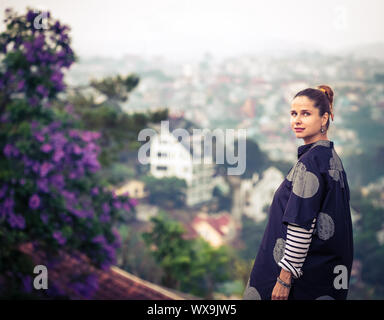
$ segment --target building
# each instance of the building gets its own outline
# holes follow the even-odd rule
[[[200,236],[206,241],[210,243],[214,247],[219,247],[229,242],[235,238],[237,232],[238,226],[235,221],[229,213],[225,212],[218,214],[208,214],[204,212],[200,212],[192,221],[191,223],[185,226],[187,230],[186,238],[195,238]]]
[[[137,199],[141,199],[147,197],[147,192],[145,188],[145,183],[141,181],[133,179],[128,181],[124,183],[119,187],[115,190],[115,194],[118,195],[122,195],[128,192],[129,197],[131,197]]]
[[[186,202],[187,206],[195,206],[212,200],[212,194],[213,188],[212,177],[214,173],[214,165],[211,157],[207,157],[205,162],[200,148],[203,144],[203,137],[192,130],[193,124],[181,117],[168,119],[170,121],[162,121],[162,125],[154,127],[158,133],[151,138],[150,151],[150,172],[155,178],[175,177],[185,180],[187,185],[186,196]],[[164,125],[165,122],[168,126]]]
[[[238,202],[240,207],[238,210],[250,218],[251,218],[257,222],[263,221],[267,216],[265,208],[271,204],[273,199],[273,196],[275,192],[284,179],[284,175],[279,170],[274,167],[270,167],[262,173],[261,177],[255,173],[252,178],[253,179],[242,180],[239,195],[240,199]]]

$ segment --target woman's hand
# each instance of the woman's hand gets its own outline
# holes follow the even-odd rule
[[[289,295],[290,289],[285,287],[279,283],[277,281],[273,289],[272,294],[271,300],[287,300]]]
[[[290,289],[283,286],[283,285],[278,282],[276,282],[272,292],[271,300],[287,300],[289,295]],[[285,270],[286,269],[281,269],[280,278],[283,281],[288,284],[291,284],[291,274],[290,272]]]

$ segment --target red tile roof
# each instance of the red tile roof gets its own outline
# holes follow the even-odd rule
[[[225,213],[224,214],[216,215],[199,215],[192,220],[192,225],[194,225],[200,222],[206,222],[222,236],[224,236],[228,233],[224,232],[224,228],[228,226],[231,222],[231,218],[229,214]]]
[[[60,250],[57,261],[52,266],[46,266],[48,270],[48,277],[49,283],[52,283],[72,299],[86,299],[67,286],[67,284],[73,274],[73,270],[81,272],[90,273],[97,276],[98,282],[98,288],[91,299],[100,300],[123,300],[127,299],[132,300],[173,300],[198,299],[198,298],[148,282],[114,266],[106,271],[97,268],[92,265],[89,258],[83,254],[77,253],[72,255]],[[26,243],[20,246],[20,250],[32,258],[33,262],[37,265],[46,265],[46,254],[41,250],[36,250],[31,243]]]

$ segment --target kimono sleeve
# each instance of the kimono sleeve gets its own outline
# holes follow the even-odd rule
[[[287,224],[289,223],[298,225],[307,230],[310,230],[314,219],[318,214],[321,209],[322,202],[325,194],[325,183],[324,178],[316,164],[316,162],[308,158],[298,161],[287,176],[287,179],[292,182],[292,187],[283,216],[282,222]]]

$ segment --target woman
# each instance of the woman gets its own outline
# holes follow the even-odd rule
[[[244,299],[294,300],[299,299],[346,299],[353,258],[353,246],[352,227],[349,203],[350,195],[346,174],[341,161],[334,148],[334,143],[327,138],[330,116],[333,121],[333,91],[329,86],[321,85],[317,89],[309,88],[296,93],[291,106],[291,127],[297,138],[303,139],[305,144],[298,147],[298,161],[291,169],[275,193],[269,212],[269,219],[244,295]]]

